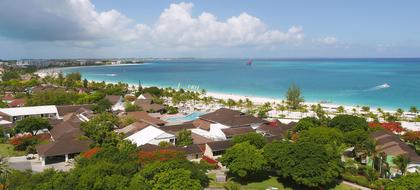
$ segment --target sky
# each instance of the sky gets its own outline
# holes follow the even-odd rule
[[[245,0],[214,0],[186,1],[92,0],[0,0],[0,59],[47,58],[91,58],[186,57],[209,58],[312,58],[316,57],[333,58],[398,57],[420,57],[420,1],[367,0],[338,1],[334,0],[315,0],[311,1],[295,0],[263,0],[259,1]]]

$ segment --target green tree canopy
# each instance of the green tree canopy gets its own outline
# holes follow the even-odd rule
[[[191,131],[186,129],[184,129],[179,132],[178,133],[176,139],[176,145],[179,146],[186,146],[191,145],[193,144],[193,140],[191,136]]]
[[[292,130],[295,132],[298,132],[310,129],[310,128],[319,127],[321,126],[321,123],[317,118],[313,117],[306,117],[301,119],[300,119],[296,125]]]
[[[233,137],[232,142],[233,144],[237,144],[245,142],[247,142],[259,149],[263,148],[267,143],[267,141],[265,137],[260,134],[256,133],[247,133],[247,134],[235,136]]]
[[[203,188],[200,184],[199,180],[192,178],[192,175],[190,171],[183,169],[173,169],[175,170],[171,170],[164,172],[159,173],[152,179],[153,190],[165,190],[169,189],[178,190],[183,190],[187,189],[192,190],[199,190]]]
[[[406,175],[396,179],[389,183],[385,186],[385,190],[416,190],[420,189],[420,174],[418,173],[414,173],[412,174]]]
[[[33,134],[31,135],[36,135],[36,132],[43,129],[51,129],[51,126],[46,118],[36,117],[27,117],[17,122],[15,128],[15,132],[18,133],[23,133],[27,132]]]
[[[95,142],[100,145],[108,143],[112,143],[115,142],[115,138],[118,138],[114,132],[113,131],[118,125],[119,127],[120,122],[118,117],[112,114],[105,112],[96,116],[87,122],[83,122],[81,125],[82,130],[85,132],[85,135]]]
[[[403,175],[407,172],[406,171],[407,167],[410,162],[410,158],[405,155],[400,155],[396,156],[393,160],[393,163],[396,165]]]
[[[100,113],[108,111],[111,109],[112,105],[110,101],[106,99],[101,99],[103,100],[98,101],[96,105],[93,108],[94,111]]]
[[[58,89],[56,90],[50,90],[38,92],[27,98],[26,105],[32,106],[51,105],[68,105],[73,104],[77,102],[80,95],[74,92],[66,92],[66,91],[62,89]]]
[[[262,150],[257,149],[256,147],[252,145],[248,142],[244,142],[235,145],[227,150],[225,154],[220,158],[221,163],[229,169],[231,173],[240,177],[245,178],[253,176],[263,171],[264,167],[266,165],[266,161],[262,154]]]
[[[342,145],[344,141],[344,137],[342,132],[339,130],[334,128],[322,127],[319,127],[315,128],[311,128],[300,133],[298,141],[301,142],[306,142],[315,144],[326,145],[330,145],[335,148],[337,148]]]
[[[198,180],[200,185],[203,187],[205,187],[209,184],[209,180],[205,173],[207,169],[203,167],[197,163],[191,162],[185,159],[175,158],[175,159],[162,162],[158,161],[146,165],[140,172],[140,173],[145,179],[149,181],[149,182],[154,180],[154,177],[160,173],[162,173],[173,170],[180,169],[187,170],[191,172],[191,178],[195,180]]]
[[[294,110],[298,109],[301,103],[304,102],[304,99],[301,93],[301,91],[299,87],[293,83],[289,86],[289,87],[287,91],[285,96],[286,98],[286,102],[289,107]]]
[[[1,76],[3,81],[7,81],[12,80],[14,79],[19,80],[21,79],[20,74],[16,71],[8,70],[4,72]]]
[[[351,115],[340,115],[336,116],[330,121],[329,126],[332,127],[337,128],[344,132],[354,131],[355,130],[359,129],[367,131],[368,129],[368,124],[365,118],[360,117]]]
[[[74,73],[70,73],[66,75],[64,83],[65,86],[68,87],[73,88],[71,87],[76,87],[81,80],[81,74],[78,72],[72,72]]]
[[[268,144],[264,148],[264,154],[269,163],[274,169],[278,170],[280,175],[292,178],[297,183],[311,187],[315,187],[324,186],[334,181],[340,174],[342,170],[342,164],[338,153],[328,148],[322,144],[318,144],[311,142],[298,142],[297,143],[283,142],[275,142]]]

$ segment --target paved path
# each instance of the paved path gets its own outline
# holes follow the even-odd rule
[[[356,188],[362,190],[370,190],[372,189],[362,186],[359,185],[348,181],[342,181],[342,183],[351,187]]]

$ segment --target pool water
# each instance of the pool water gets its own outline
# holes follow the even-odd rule
[[[184,122],[191,121],[196,119],[200,116],[206,113],[200,112],[193,112],[193,113],[186,115],[187,116],[174,117],[166,119],[167,121],[172,122]]]

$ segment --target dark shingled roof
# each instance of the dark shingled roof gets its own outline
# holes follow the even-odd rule
[[[115,104],[120,100],[121,96],[115,95],[108,95],[104,97],[106,98],[104,99],[107,99],[113,106]]]
[[[165,124],[166,124],[166,122],[157,118],[150,116],[147,112],[143,111],[138,111],[136,112],[128,112],[127,115],[132,117],[138,121],[141,121],[157,125],[162,126]]]
[[[37,153],[41,156],[53,156],[69,154],[84,152],[90,149],[89,148],[89,147],[92,142],[89,140],[81,140],[73,138],[68,138],[70,139],[64,139],[57,141],[53,141],[47,144],[43,144],[36,146]]]
[[[53,127],[50,131],[51,136],[52,136],[55,141],[66,138],[74,138],[79,136],[82,135],[82,131],[81,131],[80,127],[80,123],[78,124],[74,123],[70,122],[63,122]]]
[[[138,106],[144,105],[147,104],[152,104],[152,100],[150,99],[136,99],[134,103]]]
[[[116,132],[120,133],[124,133],[126,138],[127,137],[130,136],[143,129],[151,125],[157,127],[156,125],[144,122],[135,122],[123,128],[115,130]]]
[[[209,131],[210,129],[210,125],[213,123],[206,120],[200,119],[195,119],[197,120],[193,120],[192,123],[195,127],[205,130]]]
[[[250,127],[237,127],[235,128],[231,128],[221,129],[222,131],[226,136],[227,137],[232,137],[238,135],[242,135],[248,133],[255,132],[255,130]]]
[[[161,148],[160,146],[147,143],[147,144],[142,145],[137,148],[140,149],[142,151],[152,151],[157,150]]]
[[[187,123],[185,123],[174,125],[165,126],[160,128],[161,129],[165,131],[175,133],[185,129],[192,129],[196,127],[190,122]]]
[[[200,116],[200,119],[203,119],[211,122],[218,123],[222,124],[227,126],[234,127],[248,126],[252,124],[262,123],[265,122],[261,119],[253,116],[245,114],[241,112],[225,108],[221,108],[213,112]]]
[[[153,100],[152,99],[155,97],[149,93],[145,93],[141,95],[147,99]]]
[[[230,140],[227,140],[223,141],[215,141],[207,143],[207,144],[212,150],[213,151],[221,151],[225,150],[229,148],[233,145],[231,141]]]
[[[294,122],[292,122],[288,124],[284,124],[280,122],[277,120],[276,120],[269,123],[265,123],[261,125],[257,128],[257,130],[265,134],[265,136],[282,136],[286,135],[286,132],[294,127],[297,124]]]
[[[381,152],[385,152],[387,155],[396,156],[400,155],[401,154],[408,156],[412,162],[416,163],[420,163],[420,156],[418,156],[414,149],[410,147],[404,142],[400,140],[400,138],[391,132],[390,132],[382,130],[378,131],[375,131],[369,135],[375,139],[377,144],[376,147],[377,151]]]
[[[138,148],[142,151],[147,151],[164,150],[170,150],[183,152],[187,154],[193,154],[202,153],[202,151],[199,146],[200,145],[192,145],[181,147],[177,146],[161,147],[156,145],[150,144],[144,144],[146,145],[142,145]]]
[[[204,144],[214,141],[211,139],[209,139],[205,137],[192,132],[191,135],[191,136],[193,140],[193,144]]]
[[[58,112],[60,116],[63,116],[69,114],[74,113],[80,109],[83,108],[87,110],[91,110],[93,106],[92,104],[87,104],[83,105],[66,105],[56,106]]]

